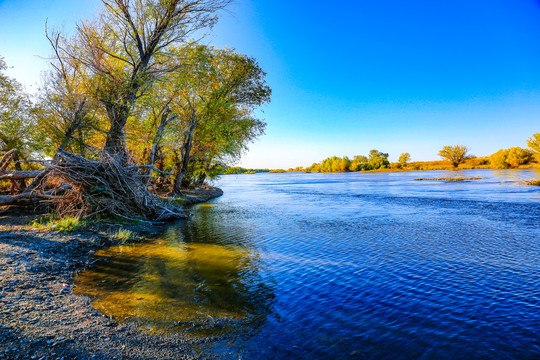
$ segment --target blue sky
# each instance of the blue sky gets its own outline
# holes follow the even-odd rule
[[[525,139],[540,130],[540,2],[531,0],[496,1],[472,0],[439,1],[425,0],[336,1],[332,4],[326,1],[236,0],[211,34],[204,41],[219,47],[234,47],[240,52],[256,57],[268,76],[268,82],[273,90],[272,102],[263,108],[268,125],[266,135],[252,145],[240,164],[247,167],[280,167],[307,166],[328,156],[366,154],[373,148],[390,153],[390,159],[395,161],[401,152],[409,152],[414,160],[435,160],[442,145],[465,144],[475,156],[488,155],[503,147],[525,146]],[[32,0],[28,1],[0,0],[0,53],[13,68],[10,73],[31,89],[47,63],[34,55],[46,56],[49,52],[44,33],[45,18],[52,25],[72,31],[75,20],[92,17],[100,6],[100,1]]]

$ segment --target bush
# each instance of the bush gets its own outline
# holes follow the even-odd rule
[[[501,168],[505,168],[513,167],[515,168],[527,164],[531,162],[533,158],[533,152],[527,149],[523,149],[519,147],[514,147],[507,149],[501,149],[495,153],[490,156],[490,162],[492,167],[503,169]]]

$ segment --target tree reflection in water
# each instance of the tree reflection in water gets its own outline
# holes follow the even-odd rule
[[[101,259],[95,266],[82,272],[76,280],[76,292],[92,296],[94,307],[120,320],[136,321],[151,331],[176,331],[187,330],[193,335],[209,336],[256,332],[257,328],[266,322],[267,318],[273,312],[274,292],[273,281],[261,278],[261,263],[257,249],[249,245],[249,229],[231,234],[222,226],[209,207],[198,209],[198,217],[169,228],[161,237],[139,244],[115,247],[98,252],[95,256]]]

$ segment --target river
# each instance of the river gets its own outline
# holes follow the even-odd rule
[[[299,173],[232,175],[224,176],[215,184],[225,190],[222,197],[192,208],[193,216],[188,220],[171,225],[162,235],[139,244],[111,248],[96,254],[103,259],[76,279],[76,291],[91,295],[94,306],[121,321],[137,321],[145,331],[177,332],[207,339],[196,348],[202,358],[218,353],[226,358],[267,359],[540,359],[540,187],[523,185],[522,180],[540,176],[539,170],[469,170],[457,172],[439,171],[378,173],[306,174]],[[414,178],[459,175],[483,179],[463,182],[418,181]]]

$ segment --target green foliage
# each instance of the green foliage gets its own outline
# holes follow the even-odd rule
[[[368,158],[368,162],[372,170],[373,169],[377,169],[386,168],[390,165],[388,160],[389,154],[380,152],[378,150],[374,149],[372,151],[371,149]]]
[[[469,149],[465,146],[461,145],[456,145],[454,146],[444,146],[442,150],[439,151],[439,156],[446,160],[450,161],[455,168],[458,167],[461,162],[463,162]]]
[[[179,197],[177,197],[170,199],[170,201],[171,204],[180,206],[184,205],[185,201],[183,198]]]
[[[71,232],[76,231],[86,226],[86,222],[80,218],[68,216],[61,218],[46,217],[35,220],[32,224],[32,226],[40,229],[53,230],[65,232]]]
[[[490,156],[490,163],[492,167],[499,169],[507,168],[509,165],[506,161],[508,154],[509,150],[501,149],[496,152]]]
[[[168,74],[165,81],[159,83],[147,94],[145,102],[152,110],[147,122],[155,125],[163,114],[169,112],[171,120],[165,130],[161,147],[163,153],[167,152],[173,155],[172,163],[175,168],[182,170],[183,182],[194,184],[221,173],[234,173],[234,170],[221,170],[226,166],[237,161],[251,141],[264,133],[266,123],[255,116],[255,110],[260,106],[270,101],[271,89],[266,85],[264,72],[253,58],[237,53],[233,50],[227,49],[220,50],[209,46],[191,44],[191,45],[172,48],[173,64],[179,69]],[[129,145],[129,148],[140,146],[138,139]],[[138,152],[145,152],[144,146]]]
[[[371,166],[367,157],[362,155],[355,155],[351,164],[350,170],[354,171],[371,170]]]
[[[349,170],[351,161],[346,157],[341,158],[334,156],[335,157],[328,158],[323,160],[320,165],[320,172],[345,172]]]
[[[386,168],[390,165],[388,158],[389,154],[380,152],[377,150],[370,150],[369,158],[365,156],[359,155],[354,156],[352,162],[346,155],[342,158],[335,156],[324,159],[321,163],[315,163],[302,171],[308,172],[325,172],[323,173],[334,172],[362,171]]]
[[[25,160],[30,158],[32,154],[40,150],[45,144],[43,131],[37,126],[36,117],[37,108],[32,103],[28,95],[22,90],[22,86],[17,82],[4,74],[7,67],[2,57],[0,57],[0,151],[4,152],[14,149],[18,149],[15,160]]]
[[[508,150],[508,157],[507,155],[506,161],[510,166],[511,167],[518,167],[527,163],[531,161],[533,155],[531,151],[527,149],[523,149],[519,147],[514,147],[509,149]]]

